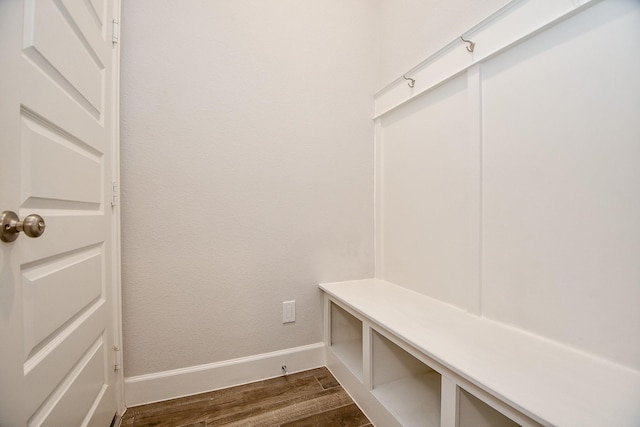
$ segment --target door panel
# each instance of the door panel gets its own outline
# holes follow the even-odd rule
[[[95,18],[99,25],[105,21],[106,7],[106,0],[88,0],[91,7],[91,11],[92,11]]]
[[[55,81],[51,74],[46,71],[47,66],[42,68],[31,60],[26,51],[21,65],[19,74],[24,80],[29,81],[29,90],[22,94],[21,101],[21,111],[34,119],[38,120],[52,132],[56,132],[95,149],[99,152],[103,152],[106,147],[101,135],[104,131],[104,127],[82,106],[70,95],[64,85],[53,85],[51,80]],[[47,111],[46,117],[38,113]]]
[[[24,52],[31,60],[35,64],[44,71],[70,96],[96,118],[100,120],[104,82],[104,70],[103,59],[109,57],[103,53],[103,58],[98,57],[96,50],[89,43],[85,34],[81,32],[79,26],[61,1],[57,0],[51,1],[27,1],[28,6],[25,12]],[[100,36],[100,42],[105,40]]]
[[[57,131],[50,125],[42,124],[30,117],[23,115],[22,149],[23,153],[23,175],[21,179],[23,186],[23,193],[26,198],[24,202],[30,202],[30,198],[35,198],[78,202],[86,204],[85,208],[97,210],[103,197],[102,192],[102,180],[103,158],[102,154],[70,136]],[[82,180],[77,179],[77,175],[84,176]],[[58,166],[65,165],[64,169]]]
[[[65,377],[53,394],[48,397],[43,404],[29,420],[28,425],[39,426],[80,426],[92,407],[104,393],[105,381],[105,375],[104,366],[106,362],[104,349],[105,343],[102,334],[94,341]]]
[[[95,247],[56,258],[52,261],[41,262],[22,271],[24,336],[25,354],[27,361],[36,351],[57,336],[55,332],[60,331],[74,319],[103,298],[103,255],[101,247]]]
[[[72,370],[77,362],[87,350],[88,343],[93,343],[104,329],[103,324],[107,320],[101,307],[103,303],[101,302],[90,307],[58,335],[58,342],[50,342],[24,364],[25,388],[26,393],[23,403],[28,406],[28,412],[32,414],[40,407],[47,397],[63,380]]]
[[[0,426],[108,426],[116,412],[114,338],[112,206],[110,202],[113,132],[113,50],[110,27],[115,1],[39,0],[9,0],[0,3],[0,57],[3,67],[0,77],[0,141],[4,163],[0,171],[0,210],[14,210],[22,218],[33,212],[43,216],[47,225],[42,237],[32,239],[21,233],[14,243],[0,243],[0,380]]]

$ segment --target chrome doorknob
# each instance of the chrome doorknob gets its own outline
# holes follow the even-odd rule
[[[35,214],[28,215],[23,221],[20,221],[16,213],[11,211],[5,211],[1,213],[0,224],[0,240],[7,242],[12,242],[16,240],[20,232],[22,231],[29,237],[36,238],[40,236],[44,233],[46,226],[44,219],[40,216]]]

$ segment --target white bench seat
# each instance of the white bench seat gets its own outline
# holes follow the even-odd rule
[[[614,426],[640,426],[640,373],[580,351],[492,320],[476,316],[413,291],[379,279],[368,279],[355,281],[321,284],[320,288],[325,292],[329,300],[347,309],[371,324],[373,329],[386,330],[422,353],[494,397],[544,425],[593,427]]]

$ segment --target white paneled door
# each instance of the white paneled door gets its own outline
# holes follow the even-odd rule
[[[47,227],[41,237],[31,238],[20,232],[14,242],[0,242],[0,426],[109,426],[116,412],[116,358],[114,350],[114,293],[113,228],[114,215],[111,190],[115,156],[117,56],[117,46],[112,45],[112,22],[117,0],[0,0],[0,211],[14,211],[21,219],[32,213],[42,215]]]

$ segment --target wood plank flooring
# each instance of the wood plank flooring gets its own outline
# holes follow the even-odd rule
[[[371,423],[355,404],[327,369],[323,367],[290,375],[225,389],[168,401],[128,408],[122,419],[121,427],[202,427],[225,426],[266,427],[373,427]]]

